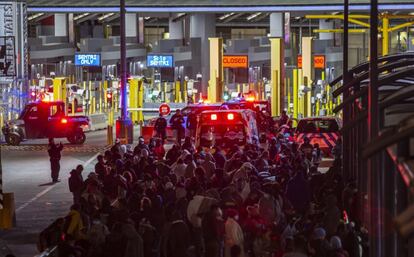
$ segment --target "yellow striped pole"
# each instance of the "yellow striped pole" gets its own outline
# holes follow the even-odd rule
[[[298,86],[299,88],[298,81],[298,69],[293,69],[293,117],[296,119],[298,119],[299,101],[298,98]]]
[[[287,78],[285,83],[286,87],[285,93],[287,96],[287,109],[289,114],[291,114],[292,111],[291,110],[290,103],[291,105],[291,97],[290,82],[290,78]]]
[[[76,108],[75,103],[75,99],[72,99],[72,104],[71,102],[72,108],[72,112],[71,110],[72,115],[75,115],[75,110]]]

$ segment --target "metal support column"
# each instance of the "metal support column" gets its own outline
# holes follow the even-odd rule
[[[283,93],[284,81],[284,42],[282,38],[270,38],[271,48],[271,116],[279,116],[281,112],[284,108],[284,99],[282,93]]]
[[[381,163],[379,155],[378,153],[370,158],[368,169],[368,198],[370,206],[369,216],[365,220],[370,222],[369,231],[370,256],[375,257],[380,256],[384,256],[383,252],[382,231],[383,230],[382,215],[380,211],[382,200],[382,190],[380,187],[384,170],[378,165]],[[370,5],[370,64],[369,77],[370,81],[368,95],[368,128],[369,138],[371,142],[377,139],[379,131],[379,124],[378,87],[378,15],[378,0],[371,0]]]
[[[223,68],[222,64],[223,50],[223,38],[209,38],[210,50],[210,77],[208,93],[208,100],[213,103],[220,102],[222,101],[223,93]]]
[[[348,83],[348,52],[349,42],[348,35],[349,29],[348,25],[349,17],[349,0],[344,0],[344,19],[343,26],[344,30],[343,39],[343,84]],[[344,132],[343,135],[343,173],[345,179],[349,178],[351,164],[350,166],[350,159],[351,151],[350,147],[351,143],[350,136],[349,132]],[[344,124],[350,123],[350,107],[348,104],[343,111],[343,116]],[[343,95],[344,99],[349,98],[349,90],[345,90]]]
[[[314,78],[314,71],[312,54],[313,48],[313,38],[311,37],[304,37],[302,40],[302,62],[304,82],[305,89],[304,98],[304,117],[308,117],[312,116],[312,106],[311,101],[312,89],[312,81]]]
[[[120,0],[120,53],[121,61],[120,59],[121,83],[120,87],[121,95],[121,117],[117,120],[116,127],[116,136],[121,139],[125,143],[132,143],[133,141],[132,134],[133,130],[133,126],[131,121],[128,116],[127,103],[127,73],[126,50],[126,21],[125,23],[126,15],[125,0]]]

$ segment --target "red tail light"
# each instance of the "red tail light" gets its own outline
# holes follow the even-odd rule
[[[62,124],[67,124],[68,122],[66,118],[63,118],[61,121]]]
[[[211,120],[217,120],[217,114],[211,114]]]
[[[227,113],[227,119],[230,120],[234,120],[234,114],[233,113],[229,113],[228,115]]]
[[[111,93],[107,93],[107,97],[108,99],[112,98],[112,94]]]

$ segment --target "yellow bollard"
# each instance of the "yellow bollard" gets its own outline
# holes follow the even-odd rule
[[[105,80],[103,83],[104,99],[105,109],[107,109],[108,104],[107,97],[108,89],[107,91],[108,87],[108,81]]]
[[[386,15],[385,15],[382,20],[382,55],[384,56],[389,54],[389,17]]]
[[[3,128],[4,124],[4,116],[3,112],[0,112],[0,128]]]
[[[278,90],[275,89],[279,88],[278,82],[279,82],[278,72],[277,70],[273,70],[272,73],[272,81],[271,100],[272,98],[271,107],[271,115],[274,116],[278,116],[279,114],[279,110],[280,104],[277,100],[277,99],[281,99],[276,95],[278,94]]]
[[[3,196],[3,209],[0,210],[0,228],[3,229],[9,229],[13,228],[16,224],[16,217],[15,208],[14,193],[4,193]]]
[[[75,103],[75,99],[73,99],[71,104],[72,108],[72,112],[71,110],[72,115],[75,115],[75,110],[76,108]]]
[[[175,84],[175,103],[180,103],[181,101],[181,83],[180,81],[176,81]]]
[[[319,99],[316,100],[315,112],[315,116],[319,116],[320,106],[319,107],[320,103]]]
[[[130,79],[129,82],[129,107],[132,108],[138,108],[138,80],[136,79]],[[136,124],[138,121],[138,114],[136,110],[132,111],[131,112],[131,119],[133,124]]]
[[[92,114],[95,114],[96,112],[96,97],[92,97]]]
[[[290,82],[290,78],[287,78],[287,83],[285,83],[286,87],[285,95],[286,93],[287,95],[287,109],[289,114],[291,114],[292,110],[291,112],[291,97]]]
[[[143,80],[140,79],[138,82],[138,102],[137,104],[138,108],[143,108],[144,98],[144,87]],[[138,124],[142,124],[144,120],[144,118],[143,111],[141,110],[137,112],[138,116]]]
[[[183,94],[183,102],[185,103],[189,102],[187,101],[188,95],[188,83],[185,79],[184,83]]]

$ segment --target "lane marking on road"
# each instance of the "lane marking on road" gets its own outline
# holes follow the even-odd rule
[[[17,208],[15,212],[18,213],[29,205],[34,202],[47,193],[58,185],[58,183],[56,183],[48,187],[39,193],[34,197],[28,201]],[[92,161],[94,161],[100,153],[96,153],[96,154],[86,161],[83,165],[84,165],[84,169],[92,163]]]

